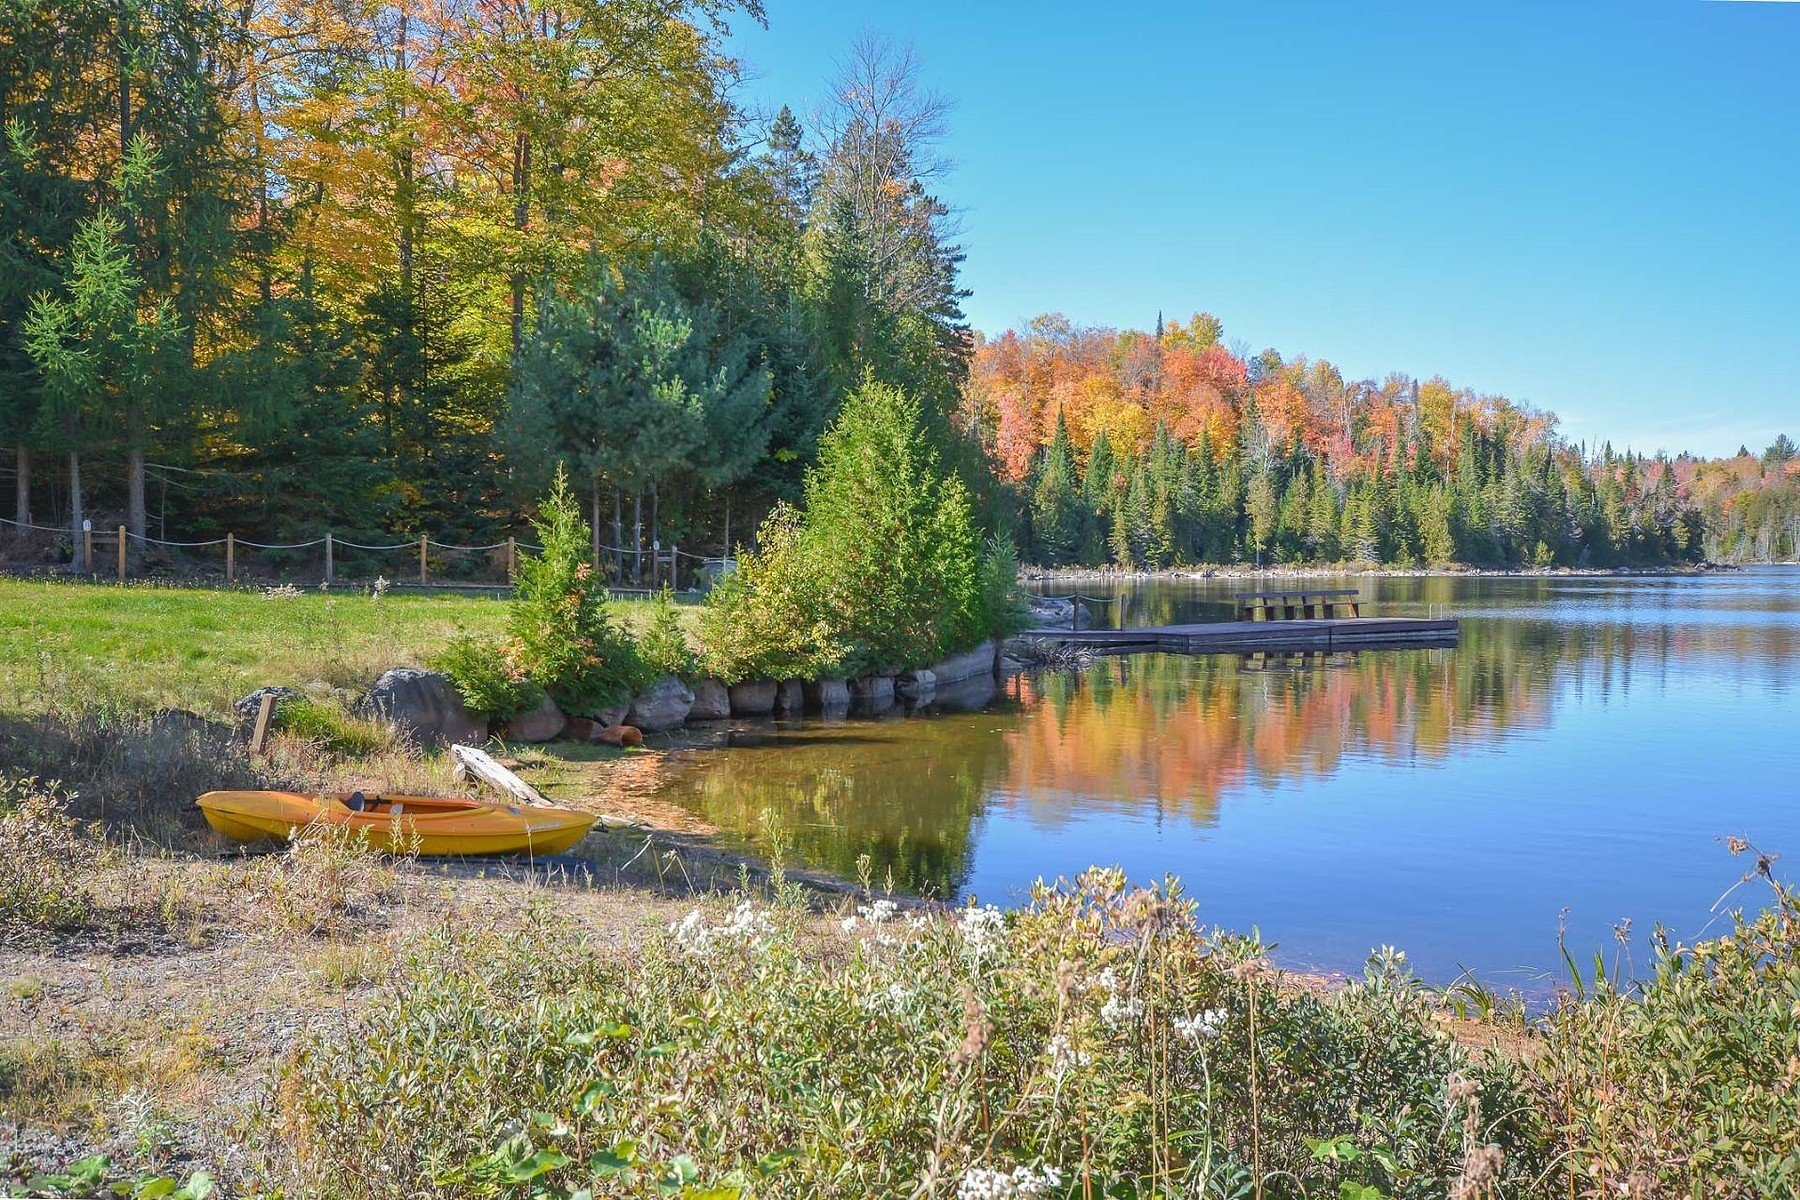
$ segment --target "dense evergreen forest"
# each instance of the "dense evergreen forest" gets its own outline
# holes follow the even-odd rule
[[[1551,416],[1434,381],[1345,382],[1329,364],[1228,348],[1210,316],[1139,333],[1080,329],[1055,316],[989,340],[966,328],[954,214],[942,196],[945,101],[926,86],[908,52],[871,38],[848,48],[820,106],[760,113],[742,101],[739,65],[724,50],[729,21],[762,21],[756,0],[406,0],[111,0],[0,0],[0,427],[16,525],[126,524],[140,538],[413,534],[486,541],[516,529],[560,461],[611,545],[742,543],[776,501],[793,499],[844,394],[867,377],[916,399],[945,462],[967,483],[984,524],[1012,534],[1031,561],[1149,566],[1205,561],[1344,561],[1608,564],[1792,556],[1800,530],[1793,446],[1715,463],[1585,450],[1558,439]],[[28,557],[19,539],[0,536],[0,556]]]
[[[1038,563],[1154,567],[1203,562],[1465,564],[1597,567],[1793,557],[1800,542],[1800,459],[1784,435],[1761,455],[1714,461],[1578,447],[1558,437],[1555,416],[1500,398],[1457,388],[1442,378],[1349,381],[1329,362],[1226,347],[1221,323],[1208,313],[1143,331],[1080,328],[1054,313],[978,345],[964,399],[964,425],[979,432],[999,478],[1020,497],[1027,556]]]

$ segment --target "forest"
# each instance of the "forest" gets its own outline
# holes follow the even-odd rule
[[[1555,415],[1432,377],[1348,381],[1332,363],[1226,345],[1220,320],[1203,312],[1182,323],[1157,321],[1153,331],[1081,328],[1055,313],[977,344],[962,409],[964,426],[978,433],[997,475],[1018,499],[1027,558],[1037,563],[1155,568],[1198,563],[1362,563],[1601,567],[1792,557],[1800,543],[1800,460],[1784,435],[1762,455],[1714,461],[1577,446],[1559,436]]]
[[[722,553],[747,541],[777,502],[792,502],[844,395],[868,379],[916,400],[941,458],[967,485],[979,522],[1043,565],[1352,562],[1600,566],[1793,557],[1800,528],[1793,444],[1715,462],[1570,445],[1549,413],[1433,380],[1346,381],[1330,363],[1229,344],[1210,315],[1141,332],[1083,328],[1055,315],[989,338],[968,328],[943,143],[950,109],[906,49],[870,36],[847,48],[819,103],[758,110],[727,47],[731,24],[765,19],[756,0],[423,0],[266,0],[230,7],[215,0],[2,0],[0,13],[0,471],[13,483],[12,530],[125,526],[139,542],[241,535],[494,539],[519,529],[560,463],[585,499],[597,547],[680,543]],[[65,562],[79,539],[11,537],[0,548],[12,566]]]

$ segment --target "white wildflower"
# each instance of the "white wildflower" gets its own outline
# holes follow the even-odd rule
[[[1192,1043],[1215,1040],[1219,1037],[1227,1017],[1225,1010],[1218,1008],[1211,1008],[1187,1017],[1178,1017],[1172,1023],[1176,1034],[1185,1041]]]
[[[858,906],[858,914],[871,925],[883,924],[893,919],[899,912],[899,904],[889,899],[878,899],[868,905]]]
[[[957,1200],[1012,1200],[1049,1195],[1062,1186],[1063,1174],[1054,1167],[1031,1168],[1020,1166],[1009,1172],[993,1168],[975,1167],[966,1172],[957,1191]]]
[[[1076,1050],[1068,1038],[1060,1033],[1050,1039],[1046,1047],[1046,1055],[1050,1063],[1050,1072],[1052,1076],[1059,1079],[1070,1070],[1089,1065],[1092,1061],[1092,1056]]]
[[[719,943],[736,941],[747,945],[760,943],[761,939],[775,930],[768,911],[756,909],[749,901],[740,901],[721,924],[708,924],[704,915],[699,909],[693,910],[679,922],[673,923],[669,928],[674,941],[686,954],[698,956],[710,953]]]
[[[1005,929],[1003,912],[994,905],[978,906],[971,904],[960,912],[958,923],[958,932],[966,947],[978,955],[999,948],[1003,942]]]
[[[266,600],[276,600],[296,598],[302,594],[299,588],[289,582],[265,588],[262,593],[262,597]]]
[[[1119,1028],[1134,1024],[1143,1013],[1142,1003],[1137,998],[1114,992],[1101,1008],[1099,1014],[1102,1021],[1109,1026]]]

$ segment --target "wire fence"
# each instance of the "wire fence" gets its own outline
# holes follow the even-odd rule
[[[289,542],[260,542],[228,532],[222,537],[198,540],[169,540],[133,533],[125,526],[75,529],[0,518],[0,569],[14,573],[52,571],[104,580],[224,581],[228,584],[360,584],[449,589],[510,589],[516,576],[520,552],[541,553],[544,547],[512,537],[483,545],[440,541],[425,534],[394,542],[363,543],[326,531],[316,538]],[[692,553],[674,545],[616,546],[596,542],[593,563],[612,590],[625,593],[704,588],[734,565],[730,557]]]

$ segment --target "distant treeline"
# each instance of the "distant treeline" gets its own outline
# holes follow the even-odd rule
[[[1794,446],[1783,436],[1761,457],[1716,462],[1585,449],[1558,437],[1554,415],[1454,387],[1442,378],[1347,382],[1331,363],[1226,348],[1219,320],[1204,314],[1148,332],[1080,328],[1053,314],[978,345],[962,421],[985,445],[998,476],[1013,490],[1026,558],[1042,564],[1158,568],[1183,563],[1264,562],[1609,566],[1792,555],[1800,529]]]

